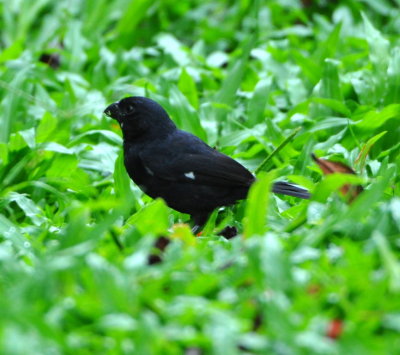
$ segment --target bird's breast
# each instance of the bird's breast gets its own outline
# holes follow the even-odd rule
[[[146,184],[152,176],[152,172],[147,170],[146,169],[138,155],[133,153],[128,150],[124,154],[124,163],[129,176],[138,186]]]

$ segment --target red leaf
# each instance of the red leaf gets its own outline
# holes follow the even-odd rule
[[[340,162],[334,162],[329,160],[318,158],[312,153],[312,158],[318,165],[321,169],[325,175],[336,173],[351,174],[356,175],[355,171],[350,167]],[[344,184],[340,189],[343,196],[349,196],[349,202],[351,203],[363,190],[362,185],[356,185]]]
[[[331,338],[332,339],[337,339],[342,335],[343,329],[343,321],[339,319],[334,319],[329,323],[328,328],[326,333],[327,337]]]
[[[321,290],[321,286],[317,284],[311,284],[307,289],[307,293],[313,295],[318,294],[320,291]]]
[[[327,175],[335,173],[356,174],[354,170],[348,166],[340,162],[335,162],[328,160],[317,158],[313,153],[312,156],[313,160],[317,163],[325,175]]]

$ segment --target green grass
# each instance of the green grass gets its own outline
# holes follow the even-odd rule
[[[81,1],[0,1],[0,354],[400,354],[400,178],[400,4],[399,0],[285,1],[151,1],[147,0]],[[201,238],[193,237],[186,216],[168,209],[162,201],[153,201],[129,181],[121,161],[121,130],[101,112],[110,103],[126,95],[146,95],[162,103],[178,126],[195,134],[260,175],[247,201],[214,214]],[[314,198],[308,202],[268,194],[272,179],[286,179],[312,190]],[[325,178],[311,158],[312,151],[319,157],[340,161],[353,167],[359,176],[334,175]],[[365,191],[349,206],[336,191],[345,182],[364,184]],[[326,336],[331,323],[338,318],[343,321],[343,332],[334,340]],[[57,70],[38,60],[43,53],[59,55],[61,65]],[[227,225],[237,226],[240,235],[229,241],[216,234]],[[162,254],[153,246],[161,234],[172,240]],[[149,254],[160,254],[162,263],[148,265]]]

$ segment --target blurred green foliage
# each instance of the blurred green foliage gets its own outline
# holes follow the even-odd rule
[[[1,0],[0,13],[0,354],[397,354],[400,348],[400,240],[399,141],[400,133],[400,0],[344,0],[340,1],[278,0],[235,1],[63,0]],[[188,217],[168,209],[162,201],[152,201],[130,182],[122,165],[120,129],[101,113],[108,103],[127,95],[146,95],[162,103],[178,126],[195,134],[253,170],[264,170],[247,201],[214,215],[201,238],[195,238],[186,224]],[[315,196],[310,202],[267,195],[272,178],[285,178],[311,189]],[[356,169],[360,177],[337,175],[324,179],[309,153],[344,162]],[[335,191],[344,182],[363,183],[367,190],[349,206]],[[161,254],[153,246],[161,234],[172,240],[161,255],[162,263],[149,265],[149,254]],[[237,226],[241,235],[228,241],[216,233],[228,225]],[[341,319],[344,328],[336,340],[326,337],[333,320]]]

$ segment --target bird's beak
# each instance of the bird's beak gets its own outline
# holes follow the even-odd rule
[[[122,118],[122,115],[119,108],[119,102],[115,102],[107,107],[104,111],[104,114],[114,119],[119,120]]]

